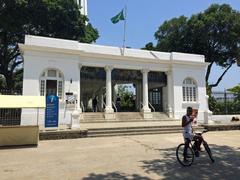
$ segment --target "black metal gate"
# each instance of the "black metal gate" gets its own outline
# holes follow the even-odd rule
[[[21,108],[0,108],[0,127],[1,125],[3,126],[20,125],[21,121]],[[21,95],[21,92],[19,91],[14,91],[6,89],[0,89],[0,94],[3,95]]]
[[[149,100],[151,104],[154,108],[156,112],[161,112],[163,110],[162,105],[162,88],[153,88],[155,89],[151,89],[149,92]]]

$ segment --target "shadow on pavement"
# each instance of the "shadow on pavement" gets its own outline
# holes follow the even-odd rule
[[[215,163],[211,163],[207,153],[205,152],[201,152],[200,157],[195,159],[193,164],[189,167],[182,167],[178,162],[176,158],[176,148],[162,149],[158,149],[161,155],[162,159],[156,159],[148,161],[140,161],[143,163],[142,167],[146,173],[154,173],[163,176],[165,180],[176,179],[192,179],[196,180],[201,179],[219,179],[217,180],[226,179],[239,179],[240,175],[240,148],[232,148],[228,146],[220,146],[211,144],[210,147],[212,151],[214,159],[215,159]]]
[[[3,150],[17,149],[32,148],[36,148],[39,146],[35,145],[13,145],[11,146],[0,146],[0,151]]]
[[[130,180],[128,179],[135,180],[151,180],[147,177],[144,177],[137,174],[127,174],[119,172],[112,172],[110,173],[102,174],[98,174],[92,173],[88,175],[89,176],[81,179],[84,180]]]

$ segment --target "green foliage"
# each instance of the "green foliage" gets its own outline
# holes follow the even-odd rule
[[[141,49],[145,50],[155,50],[155,48],[152,42],[150,42],[146,44],[144,48]]]
[[[216,99],[212,96],[209,96],[208,102],[209,106],[209,110],[215,112],[216,105],[217,103]]]
[[[118,93],[121,100],[120,104],[121,106],[121,111],[134,111],[135,108],[134,97],[133,93],[128,91],[127,88],[127,86],[125,85],[119,85],[118,88]]]
[[[74,0],[0,0],[0,73],[6,78],[6,88],[10,89],[14,89],[15,86],[14,79],[17,67],[21,67],[23,60],[20,56],[19,49],[17,45],[19,43],[23,43],[25,34],[37,35],[42,36],[61,38],[75,40],[88,43],[94,42],[98,37],[98,31],[91,26],[86,16],[81,15],[77,5]]]
[[[4,88],[6,85],[5,79],[4,76],[3,77],[0,73],[0,89]]]
[[[187,18],[183,16],[178,17],[180,18],[174,18],[169,21],[165,21],[159,28],[157,32],[155,33],[155,37],[157,40],[156,50],[161,51],[171,52],[173,51],[186,52],[185,43],[187,23]]]
[[[233,92],[236,96],[235,101],[239,101],[240,103],[240,84],[238,84],[238,85],[232,88],[228,89],[228,91]]]
[[[240,101],[227,101],[225,105],[225,102],[216,102],[215,107],[214,105],[213,109],[210,110],[213,111],[213,114],[239,114],[240,112]]]
[[[216,99],[212,96],[209,97],[209,109],[215,114],[239,114],[240,112],[240,84],[238,84],[238,85],[232,88],[231,88],[227,90],[235,94],[235,96],[234,100],[230,100],[226,98],[226,102],[224,101],[219,101],[221,102],[216,101]]]
[[[22,85],[23,77],[23,69],[21,68],[22,69],[17,69],[15,73],[14,74],[14,78],[13,78],[15,82],[14,85],[14,90],[18,90],[16,91],[21,92],[22,91],[22,87],[23,83]]]
[[[206,78],[206,82],[208,82],[209,77],[213,63],[215,63],[225,69],[224,73],[220,76],[215,84],[210,84],[209,87],[214,87],[218,85],[225,74],[238,59],[240,59],[240,13],[237,11],[232,9],[229,5],[225,4],[220,5],[216,4],[212,4],[208,9],[203,12],[193,15],[189,18],[182,16],[166,21],[160,26],[155,34],[155,36],[157,43],[155,47],[151,47],[149,42],[146,48],[150,46],[150,50],[154,49],[158,51],[177,52],[193,53],[197,54],[201,54],[205,55],[205,61],[210,63],[207,70]]]

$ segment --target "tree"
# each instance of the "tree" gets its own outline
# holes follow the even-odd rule
[[[120,105],[121,103],[121,109],[124,111],[130,110],[134,110],[135,106],[134,105],[134,97],[133,92],[128,91],[127,86],[128,85],[118,85],[118,93],[121,100]]]
[[[236,96],[235,101],[239,101],[240,103],[240,84],[238,84],[238,85],[232,88],[231,88],[227,90],[235,94]]]
[[[15,85],[14,78],[17,67],[21,67],[23,61],[17,45],[19,43],[23,43],[25,34],[44,36],[68,39],[89,43],[94,42],[98,37],[98,31],[92,27],[91,23],[86,23],[89,19],[85,16],[81,15],[78,6],[74,0],[4,0],[0,0],[0,74],[2,74],[6,82],[6,88],[13,89]]]
[[[164,22],[159,28],[155,34],[155,36],[157,43],[155,47],[151,47],[150,43],[147,44],[145,48],[148,49],[150,46],[150,50],[154,49],[158,51],[194,53],[199,54],[205,55],[205,61],[209,63],[205,79],[207,84],[212,88],[218,86],[223,77],[226,73],[232,66],[234,63],[239,62],[240,56],[240,13],[237,11],[232,9],[229,5],[225,4],[221,5],[213,4],[208,9],[203,12],[193,15],[189,18],[182,16]],[[225,69],[222,74],[214,84],[208,84],[209,77],[212,67],[212,66],[215,63]]]

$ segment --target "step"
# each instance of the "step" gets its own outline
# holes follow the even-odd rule
[[[130,127],[122,128],[124,127],[116,128],[110,128],[94,129],[90,129],[89,128],[87,137],[98,137],[109,136],[128,135],[153,134],[172,133],[181,133],[182,131],[182,127],[178,126],[160,126],[156,127],[156,126],[154,127]],[[199,127],[194,129],[197,131],[203,131],[204,129],[203,127]]]
[[[116,115],[116,119],[118,120],[122,120],[137,119],[143,119],[143,118],[140,112],[117,112]]]
[[[105,128],[94,129],[82,130],[71,130],[51,131],[43,131],[39,133],[39,139],[42,140],[67,139],[79,138],[90,137],[100,137],[121,136],[142,135],[154,134],[158,134],[177,133],[181,133],[183,129],[179,126],[171,125],[173,126],[154,126],[128,127]],[[199,131],[203,131],[204,127],[199,127],[195,130]]]
[[[138,132],[145,131],[155,131],[159,130],[157,131],[173,130],[178,130],[182,131],[182,128],[180,127],[158,127],[152,128],[154,127],[148,128],[138,127],[140,128],[115,128],[109,129],[111,128],[105,129],[88,129],[88,133],[107,133],[124,132],[131,132],[135,131],[133,132],[140,131]],[[198,128],[195,130],[200,131],[198,130],[202,130],[205,128]]]
[[[204,127],[205,128],[209,131],[219,131],[234,130],[240,130],[240,123],[231,123],[229,124],[214,124],[216,125],[212,124],[214,125],[209,124],[207,125],[203,125]]]
[[[163,129],[156,128],[154,129],[134,129],[118,130],[113,130],[103,131],[105,130],[99,131],[101,130],[95,131],[89,130],[88,133],[88,135],[93,134],[110,134],[121,133],[125,133],[140,132],[138,133],[143,132],[150,132],[165,131],[169,131],[167,130],[174,131],[172,130],[177,131],[181,132],[179,131],[183,130],[179,128],[173,129],[169,128]]]
[[[142,129],[146,129],[157,128],[181,128],[181,126],[179,125],[164,125],[160,126],[139,126],[123,127],[117,127],[101,128],[90,128],[87,130],[107,130],[105,131],[109,130],[113,130],[124,129],[140,129],[138,128]]]
[[[65,131],[61,130],[63,131],[47,131],[39,132],[39,140],[49,140],[64,139],[68,139],[83,138],[87,137],[87,130],[63,130]]]
[[[83,116],[89,117],[98,116],[104,116],[104,113],[83,113]]]
[[[83,115],[83,119],[84,121],[99,120],[105,120],[104,113],[84,113]]]
[[[84,119],[79,122],[86,123],[120,123],[135,122],[161,122],[176,121],[180,123],[180,121],[176,119],[169,119],[171,118],[165,119],[152,119],[148,120],[144,119],[132,119],[122,120],[114,119],[110,120],[95,118],[97,119]]]
[[[123,133],[107,134],[88,134],[87,137],[104,137],[119,136],[125,136],[140,135],[149,135],[158,134],[162,134],[177,133],[181,133],[181,131],[178,131],[174,130],[172,131],[160,131],[144,132],[139,132]]]

